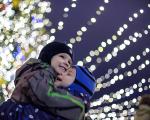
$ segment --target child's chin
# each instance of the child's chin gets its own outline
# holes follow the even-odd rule
[[[58,72],[56,73],[60,75],[64,73],[66,71],[62,71],[60,70],[55,72]]]
[[[61,81],[57,80],[54,82],[54,85],[59,86],[61,86]]]

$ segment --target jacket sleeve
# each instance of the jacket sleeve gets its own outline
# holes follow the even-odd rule
[[[46,108],[47,108],[47,110],[55,114],[63,117],[66,118],[73,120],[78,120],[82,119],[82,118],[84,114],[85,109],[84,104],[81,99],[78,98],[73,96],[70,94],[65,90],[54,87],[54,77],[52,73],[50,68],[45,68],[47,69],[43,69],[37,70],[35,74],[30,78],[28,82],[29,82],[30,88],[32,88],[32,92],[29,93],[33,93],[36,97],[38,99],[34,99],[35,97],[31,97],[32,102],[37,105],[40,105]],[[59,109],[54,109],[54,108],[58,108]]]

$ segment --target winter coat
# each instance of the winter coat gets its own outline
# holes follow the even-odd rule
[[[16,73],[15,84],[16,85],[15,89],[12,94],[11,99],[15,101],[15,102],[28,104],[29,103],[39,108],[40,108],[46,112],[55,116],[59,116],[61,118],[68,120],[79,120],[83,119],[85,108],[83,101],[80,98],[73,96],[67,91],[63,89],[57,88],[54,85],[54,81],[56,77],[56,75],[53,69],[47,64],[40,61],[41,60],[30,58],[24,65],[18,69]]]

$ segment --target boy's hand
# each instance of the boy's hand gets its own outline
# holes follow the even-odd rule
[[[57,78],[54,83],[55,86],[56,84],[56,87],[67,87],[73,83],[75,79],[76,75],[76,69],[73,67],[71,67],[63,73],[57,76]]]

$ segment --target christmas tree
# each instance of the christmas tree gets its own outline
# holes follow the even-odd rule
[[[14,87],[12,83],[14,79],[16,69],[20,67],[28,58],[33,57],[35,58],[38,54],[39,52],[46,43],[53,41],[47,33],[45,26],[47,26],[51,24],[49,20],[44,17],[44,13],[48,13],[51,12],[50,3],[45,1],[35,0],[23,0],[25,1],[17,0],[8,0],[0,2],[0,102],[7,99],[10,95]]]

